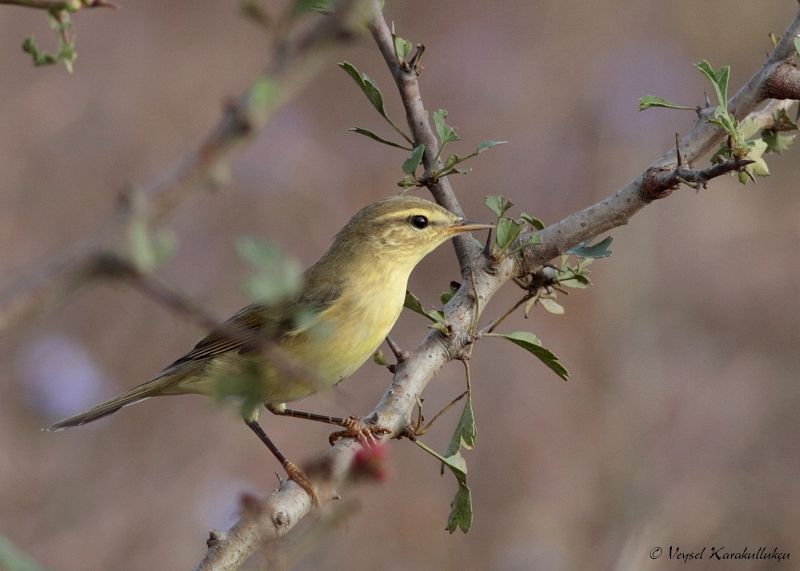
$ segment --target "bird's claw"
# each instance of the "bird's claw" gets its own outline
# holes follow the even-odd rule
[[[319,499],[310,480],[301,469],[291,462],[287,461],[284,465],[288,478],[298,484],[301,488],[307,492],[311,500],[313,506],[318,507],[320,506]]]
[[[378,443],[378,436],[390,433],[390,430],[379,425],[365,422],[360,418],[353,416],[344,419],[343,425],[344,429],[330,434],[329,439],[330,446],[333,446],[339,439],[347,437],[357,438],[362,445],[367,446],[372,446]]]

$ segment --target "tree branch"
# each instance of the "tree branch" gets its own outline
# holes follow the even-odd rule
[[[13,326],[44,308],[57,303],[87,279],[84,268],[110,249],[110,245],[134,215],[144,215],[149,221],[158,222],[198,188],[217,183],[227,170],[228,163],[258,131],[264,127],[277,110],[314,76],[336,47],[353,39],[365,19],[365,0],[341,0],[333,13],[321,19],[318,24],[295,36],[280,34],[272,49],[270,63],[263,74],[257,77],[248,89],[227,104],[222,117],[197,148],[180,159],[167,171],[147,185],[124,195],[112,215],[90,236],[60,255],[40,265],[35,271],[4,288],[0,296],[0,330]],[[143,206],[143,211],[135,211],[134,205]],[[131,193],[142,200],[134,201]],[[49,2],[33,2],[39,4],[53,4]]]
[[[540,244],[524,248],[517,256],[502,258],[489,269],[480,253],[467,241],[456,246],[461,268],[471,270],[472,282],[469,287],[463,285],[443,309],[452,333],[446,337],[434,330],[428,333],[419,346],[397,365],[392,383],[368,417],[391,430],[391,436],[403,434],[410,425],[412,413],[420,395],[435,373],[448,362],[464,354],[475,340],[469,329],[487,301],[508,281],[532,272],[551,259],[586,240],[627,222],[630,217],[680,181],[675,177],[700,182],[742,167],[742,161],[696,170],[687,167],[724,138],[719,130],[705,121],[710,111],[706,109],[679,142],[683,160],[679,169],[676,149],[669,150],[633,181],[609,197],[542,230]],[[285,536],[311,509],[308,494],[293,482],[284,482],[268,497],[244,510],[240,520],[226,533],[212,532],[206,557],[197,567],[198,571],[237,569],[263,542]],[[412,76],[396,62],[391,34],[379,9],[370,29],[397,83],[416,143],[426,143],[426,171],[432,169],[437,147],[421,99],[416,75]],[[751,114],[771,91],[766,86],[793,53],[793,39],[800,28],[799,12],[764,65],[729,102],[729,110],[739,119]],[[336,490],[348,482],[350,465],[359,447],[352,439],[343,439],[315,459],[306,470],[318,488],[321,502],[325,503],[337,496]],[[437,201],[459,214],[460,208],[447,182],[430,188]],[[765,128],[774,123],[772,112],[788,107],[789,102],[775,101],[751,116]]]
[[[464,217],[464,213],[452,189],[448,177],[442,177],[433,182],[429,176],[432,171],[442,167],[442,162],[438,159],[439,153],[438,141],[428,119],[428,113],[423,106],[419,86],[419,66],[401,65],[395,52],[394,39],[381,10],[380,0],[372,0],[376,16],[368,27],[396,83],[406,114],[407,121],[412,133],[415,146],[425,144],[423,163],[425,171],[422,179],[437,202],[458,216]],[[480,254],[481,247],[478,241],[468,232],[454,237],[454,245],[463,276],[468,275],[468,269]]]

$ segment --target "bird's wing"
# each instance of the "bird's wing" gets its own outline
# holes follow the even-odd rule
[[[301,296],[281,305],[271,306],[260,304],[251,304],[240,310],[225,322],[220,330],[213,331],[197,343],[193,349],[164,369],[166,371],[190,362],[209,359],[231,351],[245,352],[257,346],[260,339],[266,338],[278,342],[282,339],[300,334],[313,324],[317,315],[332,305],[341,295],[340,289],[334,285],[305,291]]]

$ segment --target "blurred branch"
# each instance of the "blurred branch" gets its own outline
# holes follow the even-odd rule
[[[516,256],[502,258],[488,269],[480,253],[467,241],[456,246],[462,269],[471,271],[472,284],[461,287],[443,309],[451,332],[447,337],[432,329],[416,350],[407,353],[405,359],[397,364],[392,383],[368,418],[393,431],[389,437],[408,433],[414,408],[423,390],[437,371],[450,361],[465,356],[475,339],[470,329],[483,307],[506,282],[531,273],[567,250],[614,227],[627,223],[630,217],[658,197],[666,196],[681,179],[704,183],[712,178],[745,166],[741,160],[695,171],[688,166],[713,148],[723,137],[720,130],[704,121],[710,111],[704,110],[692,127],[679,141],[681,162],[676,148],[667,152],[633,181],[607,198],[540,231],[541,243],[523,248]],[[239,520],[228,532],[212,532],[206,556],[196,569],[200,571],[238,569],[263,542],[284,536],[309,513],[311,506],[308,494],[292,481],[286,481],[265,499],[252,501]],[[800,28],[800,12],[794,19],[764,65],[729,102],[728,109],[739,119],[750,116],[764,128],[774,124],[773,113],[790,105],[789,101],[771,101],[760,111],[753,113],[767,96],[769,84],[794,52],[793,39]],[[416,142],[426,144],[426,170],[432,169],[437,145],[419,94],[418,77],[397,64],[390,33],[379,7],[370,29],[397,83]],[[350,467],[360,446],[352,439],[342,439],[311,462],[306,471],[316,485],[322,504],[338,496],[336,490],[350,480]],[[460,208],[448,183],[441,181],[429,188],[440,203],[459,214]]]
[[[68,11],[73,12],[83,8],[96,8],[100,7],[117,8],[115,4],[102,0],[74,0],[59,2],[60,1],[38,0],[0,0],[0,5],[13,5],[36,9],[46,10],[52,12]]]
[[[233,340],[241,341],[248,351],[258,351],[289,380],[303,384],[322,386],[316,374],[295,359],[291,359],[274,341],[265,336],[254,336],[231,323],[218,320],[202,306],[181,293],[167,286],[152,276],[137,269],[131,262],[112,253],[100,254],[88,264],[83,271],[87,279],[94,280],[106,278],[116,280],[131,287],[172,312],[196,323],[202,328]]]
[[[225,175],[229,161],[265,125],[278,109],[314,76],[336,47],[353,39],[364,24],[364,0],[341,0],[332,13],[298,35],[280,34],[271,51],[271,61],[264,73],[256,78],[248,89],[227,104],[222,117],[197,148],[180,159],[167,171],[148,185],[133,191],[144,204],[143,212],[133,210],[130,193],[123,196],[115,212],[89,237],[71,247],[68,251],[42,264],[33,271],[0,291],[0,330],[10,328],[44,308],[59,302],[91,276],[81,270],[111,248],[109,244],[120,230],[124,229],[134,214],[142,214],[151,221],[158,222],[197,189],[218,182]]]

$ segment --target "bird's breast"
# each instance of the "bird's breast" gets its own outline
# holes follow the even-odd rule
[[[368,278],[344,288],[341,297],[328,308],[321,312],[315,320],[315,325],[307,330],[304,341],[293,348],[299,352],[298,357],[316,371],[323,382],[332,385],[353,373],[374,353],[390,331],[402,311],[408,276],[385,276],[371,283]]]

